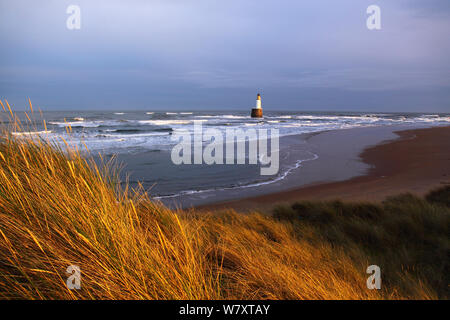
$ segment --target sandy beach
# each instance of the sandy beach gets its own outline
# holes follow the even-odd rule
[[[290,203],[300,200],[328,200],[335,199],[355,201],[381,201],[389,196],[407,192],[422,195],[431,189],[450,183],[450,126],[398,131],[399,138],[376,145],[365,149],[360,155],[362,162],[371,167],[365,174],[342,181],[317,183],[280,192],[276,192],[264,195],[196,207],[201,210],[232,209],[242,212],[256,211],[270,212],[274,206],[285,203]],[[332,170],[339,171],[339,166],[335,166]]]

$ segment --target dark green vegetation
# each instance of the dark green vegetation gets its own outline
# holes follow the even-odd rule
[[[337,248],[343,248],[353,259],[360,259],[362,253],[366,255],[368,263],[380,266],[382,274],[383,287],[386,291],[393,287],[400,288],[399,294],[403,296],[410,296],[414,295],[415,286],[420,282],[432,289],[442,299],[449,299],[450,269],[450,185],[431,192],[423,199],[410,194],[406,194],[389,198],[381,204],[363,203],[344,203],[340,201],[326,202],[313,202],[305,201],[296,203],[289,207],[277,207],[273,216],[278,220],[293,223],[298,238],[306,238],[314,242],[323,241]],[[409,274],[416,283],[409,283],[403,280],[405,273]]]

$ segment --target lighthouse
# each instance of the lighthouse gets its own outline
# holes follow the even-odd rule
[[[261,96],[258,92],[256,102],[256,107],[254,108],[252,108],[251,115],[252,118],[261,118],[263,117],[263,113],[261,100]]]

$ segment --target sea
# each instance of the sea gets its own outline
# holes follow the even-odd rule
[[[162,111],[143,110],[135,111],[46,111],[36,122],[36,126],[27,133],[48,137],[63,146],[61,137],[84,152],[87,156],[91,156],[98,161],[100,153],[103,158],[115,157],[122,166],[121,175],[123,181],[127,181],[133,187],[142,184],[152,197],[170,205],[178,202],[183,206],[190,197],[203,200],[195,203],[212,202],[219,191],[234,190],[234,194],[242,194],[246,191],[282,181],[301,168],[304,163],[317,160],[319,156],[312,148],[302,148],[307,137],[325,131],[367,127],[398,126],[413,128],[446,125],[450,125],[450,114],[406,113],[325,112],[265,111],[264,118],[252,119],[248,111]],[[185,130],[193,131],[194,122],[202,124],[204,130],[211,128],[216,129],[224,134],[230,128],[246,130],[250,128],[261,129],[277,129],[281,140],[280,147],[280,165],[277,173],[269,176],[261,175],[261,164],[228,165],[224,164],[187,164],[175,165],[171,159],[171,151],[179,141],[174,138],[176,131]],[[45,128],[42,119],[45,119]]]

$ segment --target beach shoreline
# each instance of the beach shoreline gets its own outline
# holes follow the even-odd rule
[[[302,200],[323,200],[372,201],[379,202],[392,195],[409,192],[420,196],[434,188],[450,183],[450,126],[441,126],[428,128],[411,129],[395,131],[398,138],[390,139],[364,149],[360,154],[361,162],[370,167],[365,173],[340,181],[331,181],[317,182],[283,191],[204,205],[196,206],[195,210],[211,211],[216,210],[231,209],[241,212],[259,211],[268,213],[277,205],[287,204]]]
[[[162,202],[171,208],[180,208],[184,209],[246,198],[261,196],[319,183],[345,180],[366,174],[370,166],[361,161],[360,154],[365,148],[398,138],[394,131],[421,128],[425,126],[390,125],[388,126],[369,126],[332,130],[325,130],[312,133],[305,133],[280,137],[280,169],[277,175],[271,177],[267,176],[265,182],[241,185],[237,184],[229,188],[225,188],[220,186],[206,190],[193,191],[166,199]],[[228,174],[232,174],[239,180],[239,174],[252,169],[248,164],[228,167]],[[217,175],[210,175],[211,183],[218,185]],[[201,170],[212,169],[216,170],[222,166],[212,166],[212,168],[197,168]],[[261,179],[259,172],[253,179]],[[195,170],[192,166],[188,170]]]

